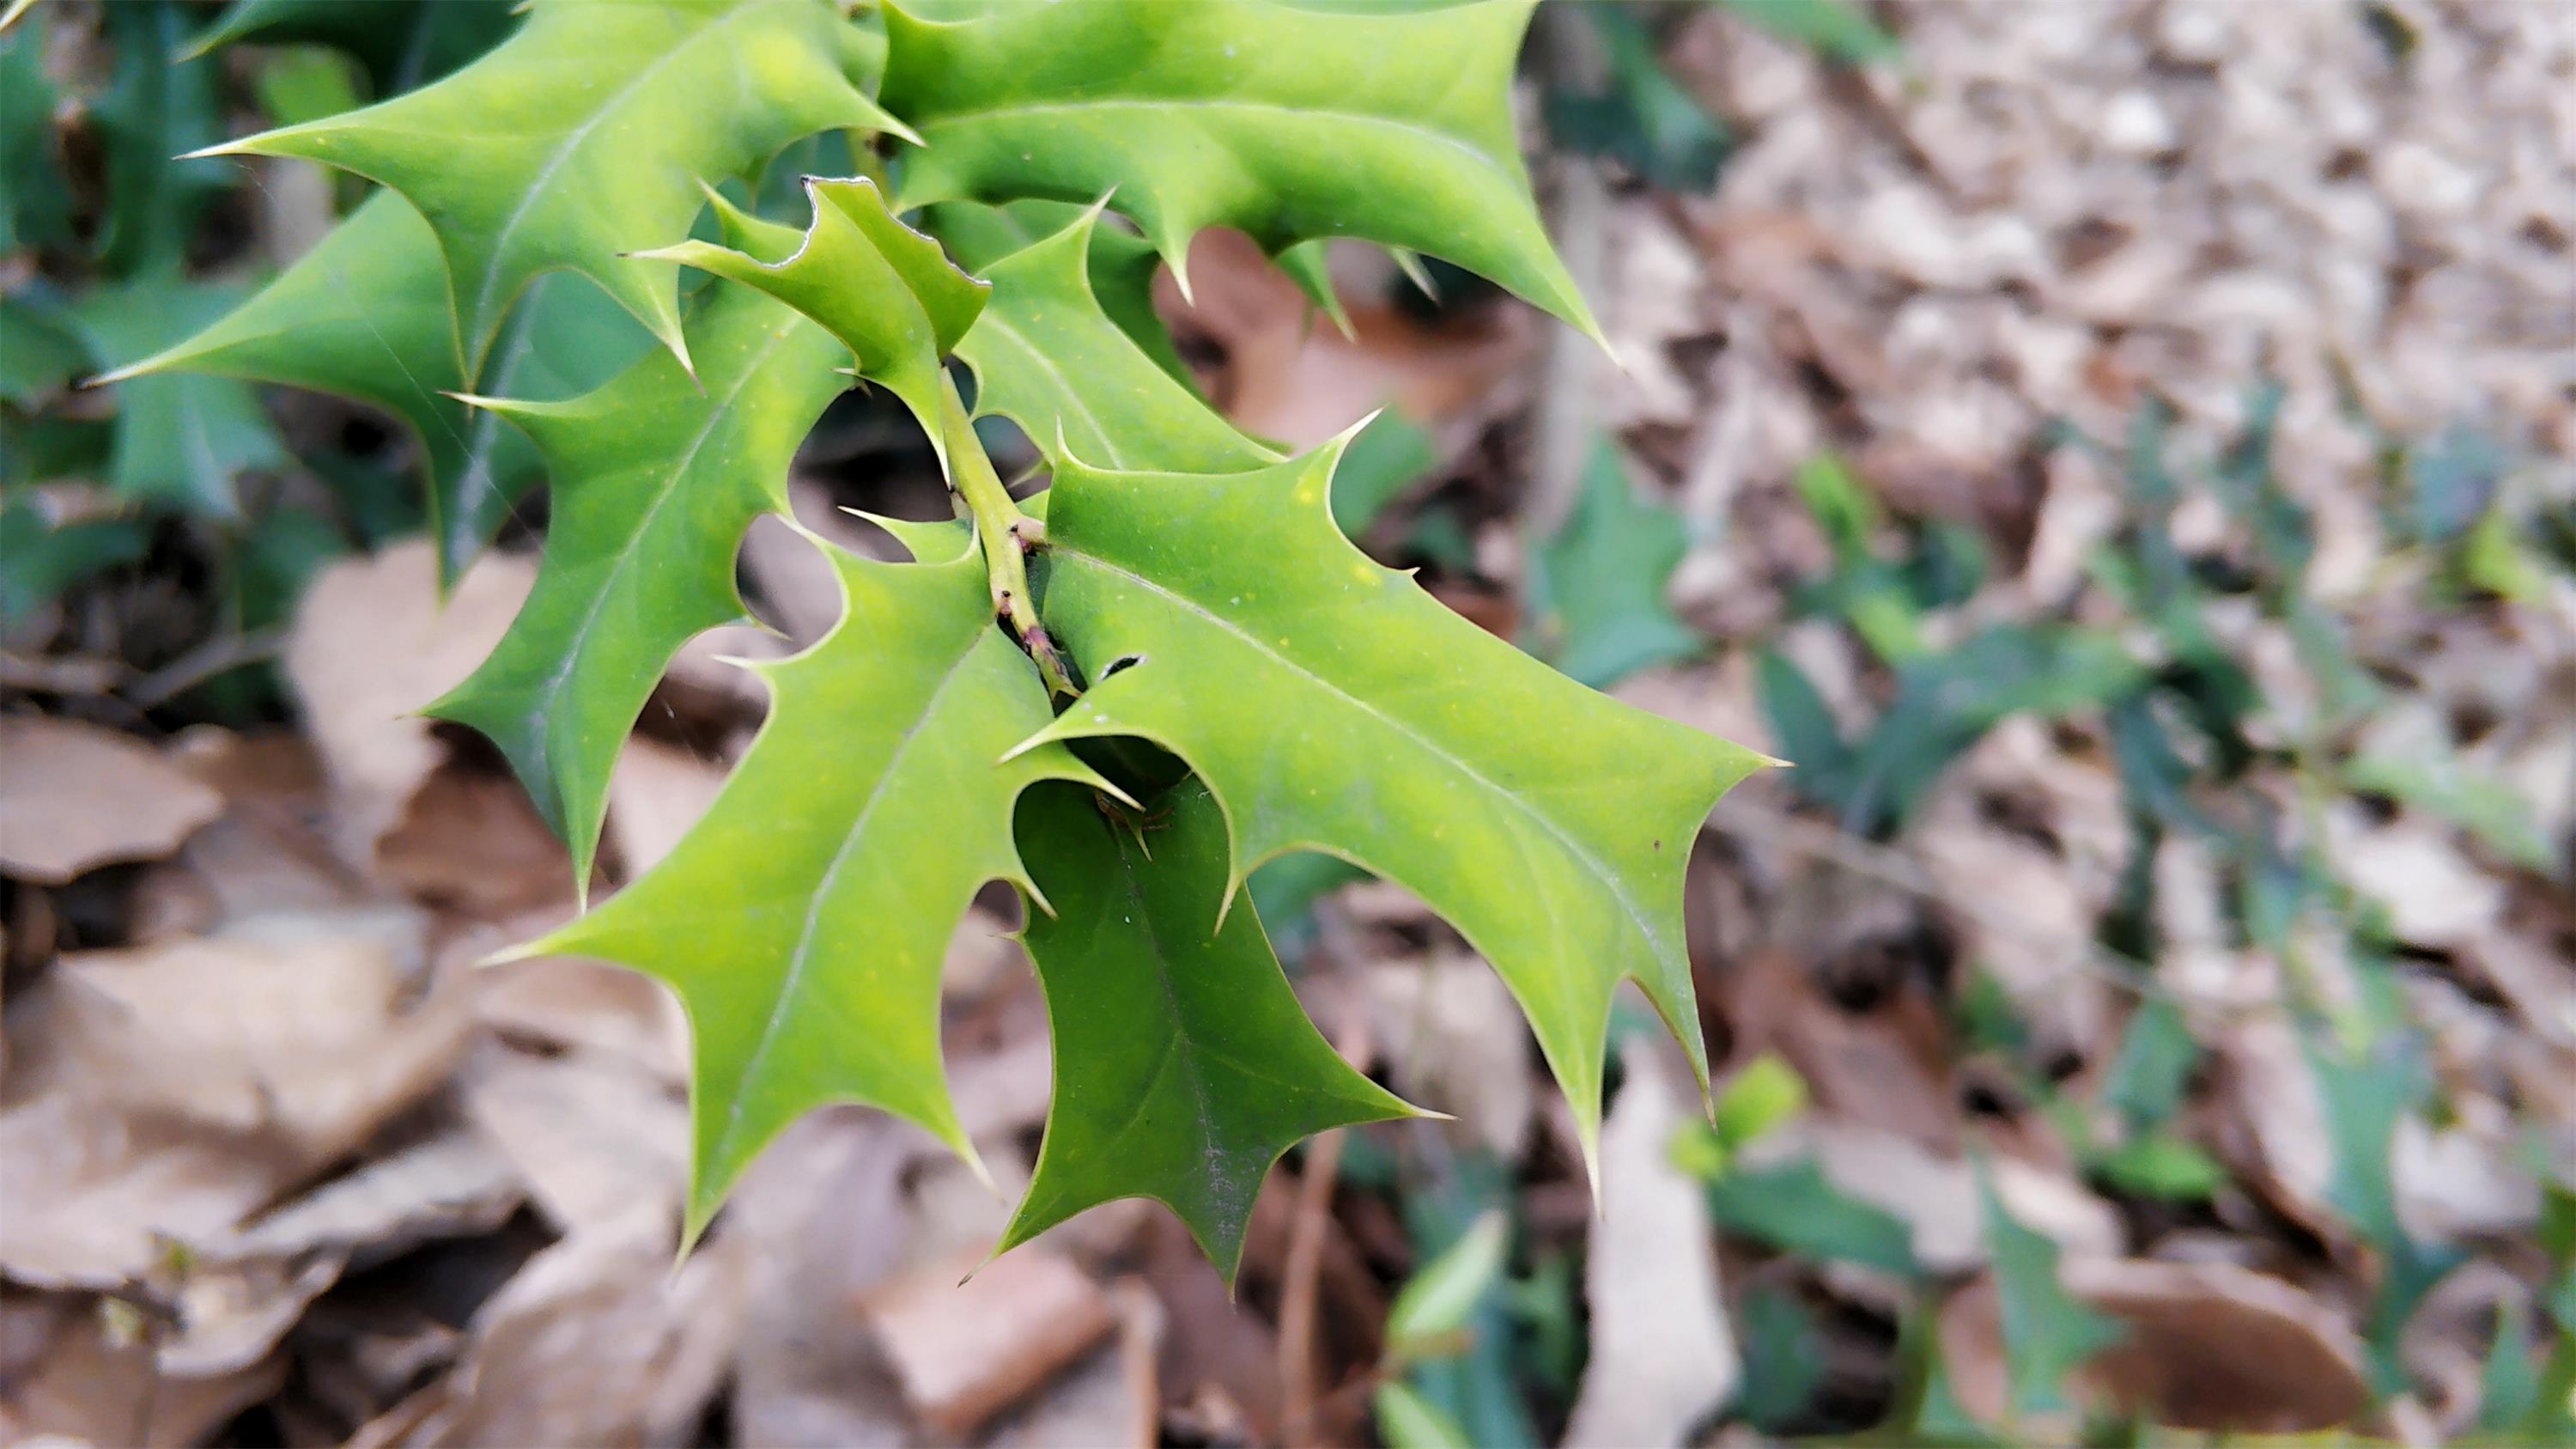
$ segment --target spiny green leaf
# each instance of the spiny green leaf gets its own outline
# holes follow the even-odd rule
[[[1234,885],[1269,858],[1302,847],[1333,852],[1406,887],[1458,926],[1519,997],[1589,1143],[1596,1132],[1611,992],[1633,976],[1687,1047],[1704,1087],[1706,1066],[1682,934],[1681,881],[1691,842],[1718,795],[1763,762],[1755,753],[1626,706],[1572,683],[1445,609],[1404,575],[1371,562],[1333,528],[1326,498],[1338,444],[1278,466],[1226,476],[1114,473],[1067,461],[1051,489],[1043,587],[1046,618],[1094,683],[1090,693],[1031,742],[1136,734],[1180,756],[1206,781],[1228,814]]]
[[[510,0],[235,0],[189,44],[188,53],[196,56],[230,43],[284,44],[311,43],[332,45],[363,64],[379,96],[394,96],[445,75],[488,50],[509,31],[518,9]]]
[[[1214,473],[1260,467],[1278,457],[1237,430],[1167,372],[1108,316],[1092,287],[1091,265],[1097,210],[1080,214],[1061,230],[989,266],[984,273],[993,288],[991,303],[955,349],[978,377],[977,411],[1009,417],[1056,462],[1064,451],[1114,467]]]
[[[1590,314],[1549,246],[1532,201],[1511,125],[1510,78],[1533,0],[1497,0],[1434,9],[1330,15],[1275,0],[1103,0],[1079,6],[998,6],[982,18],[942,23],[889,4],[886,106],[918,129],[924,148],[904,156],[903,203],[1041,197],[1086,203],[1109,195],[1179,272],[1193,234],[1212,225],[1243,230],[1275,255],[1313,240],[1354,236],[1445,258],[1488,277],[1596,336]]]
[[[1055,1056],[1054,1096],[1033,1180],[997,1250],[1013,1246],[1088,1207],[1120,1197],[1149,1196],[1170,1206],[1229,1280],[1239,1259],[1254,1197],[1271,1165],[1290,1145],[1329,1128],[1408,1115],[1410,1108],[1346,1064],[1306,1017],[1250,909],[1220,915],[1229,885],[1225,820],[1203,785],[1192,779],[1150,800],[1142,816],[1111,821],[1088,790],[1043,786],[1023,801],[1018,836],[1026,863],[1055,914],[1033,913],[1024,938],[1045,991]]]
[[[2124,1337],[2124,1326],[2066,1292],[2058,1277],[2059,1246],[2050,1238],[2017,1222],[2002,1208],[1989,1173],[1981,1165],[1977,1176],[1992,1256],[2013,1413],[2051,1413],[2064,1407],[2063,1378]]]
[[[289,462],[281,440],[251,389],[240,381],[220,377],[144,376],[116,384],[116,447],[111,483],[123,498],[165,502],[224,517],[237,513],[234,477],[243,470],[282,468]],[[163,278],[101,288],[82,298],[73,313],[95,356],[109,362],[142,357],[174,338],[198,329],[230,309],[239,297],[233,290]]]
[[[1094,226],[1087,268],[1092,292],[1102,311],[1168,375],[1200,397],[1197,381],[1155,308],[1152,292],[1162,260],[1151,244],[1122,224]],[[1076,203],[1024,199],[997,207],[968,202],[946,202],[924,208],[922,220],[961,265],[981,276],[997,262],[1070,226],[1092,209]]]
[[[351,113],[272,131],[210,149],[212,153],[300,156],[366,175],[405,194],[425,215],[447,258],[468,373],[477,370],[513,301],[532,278],[550,269],[573,269],[598,284],[686,361],[674,275],[668,263],[618,255],[681,234],[702,203],[700,184],[747,172],[796,138],[830,127],[883,127],[891,124],[843,73],[850,32],[823,0],[541,0],[523,26],[495,51],[433,85]]]
[[[223,166],[179,156],[214,139],[218,133],[217,66],[206,60],[171,62],[186,25],[181,7],[169,0],[135,0],[106,7],[107,30],[118,51],[114,82],[92,108],[105,145],[108,213],[99,238],[99,257],[109,271],[126,276],[176,269],[184,256],[196,213],[229,182]]]
[[[72,198],[62,173],[60,149],[55,132],[55,89],[43,66],[47,27],[39,18],[0,31],[0,253],[26,246],[63,243],[72,240]]]
[[[102,380],[160,373],[205,373],[329,392],[380,409],[404,423],[420,441],[426,465],[429,524],[446,577],[453,578],[487,544],[514,505],[543,476],[539,460],[528,444],[494,415],[472,415],[452,395],[467,390],[459,374],[443,263],[429,227],[401,195],[380,190],[266,288],[198,334]],[[487,361],[480,392],[546,400],[595,387],[636,355],[645,338],[605,296],[574,277],[547,277],[535,282]]]
[[[1532,552],[1531,595],[1540,618],[1541,653],[1578,682],[1603,688],[1635,671],[1705,652],[1706,640],[1675,617],[1664,596],[1670,577],[1688,549],[1681,519],[1671,509],[1638,499],[1613,441],[1598,439],[1584,474],[1576,507],[1558,532]]]
[[[812,217],[800,245],[781,261],[767,262],[732,248],[694,239],[638,255],[676,262],[763,290],[823,325],[856,356],[858,375],[884,386],[912,411],[946,465],[946,452],[940,421],[941,362],[979,316],[989,288],[951,263],[935,241],[897,220],[872,180],[805,179]]]
[[[756,668],[773,692],[769,720],[707,814],[664,862],[598,908],[522,952],[589,955],[634,966],[671,984],[689,1013],[693,1038],[693,1176],[686,1221],[693,1238],[752,1157],[797,1115],[830,1102],[866,1102],[916,1122],[974,1162],[946,1086],[938,1032],[941,965],[949,938],[978,887],[996,878],[1033,888],[1011,839],[1013,806],[1024,787],[1043,779],[1095,779],[1062,745],[995,761],[1048,717],[1045,692],[1029,663],[994,625],[983,565],[972,550],[942,564],[882,564],[825,547],[848,598],[842,623],[805,654]]]
[[[755,515],[786,509],[785,478],[795,450],[844,381],[833,369],[849,355],[827,332],[777,301],[747,288],[718,288],[699,304],[688,327],[701,375],[693,381],[672,355],[656,350],[597,391],[567,402],[484,401],[483,407],[527,431],[555,479],[551,520],[537,582],[508,633],[476,673],[430,711],[482,731],[502,750],[573,855],[577,881],[588,882],[613,762],[656,680],[683,643],[701,630],[745,616],[735,585],[735,553]],[[792,245],[793,233],[735,217],[728,219],[746,244]]]

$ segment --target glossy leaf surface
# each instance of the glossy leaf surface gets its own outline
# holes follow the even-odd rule
[[[693,1180],[687,1215],[693,1237],[753,1156],[799,1114],[831,1102],[866,1102],[916,1122],[973,1161],[946,1086],[939,1042],[940,972],[949,938],[977,888],[995,878],[1030,885],[1012,838],[1012,811],[1022,789],[1042,779],[1088,779],[1091,773],[1060,745],[995,762],[1048,715],[1037,674],[993,624],[982,565],[972,552],[943,563],[888,565],[829,549],[849,604],[843,622],[805,654],[756,668],[773,692],[771,716],[709,812],[664,862],[602,905],[524,952],[586,955],[626,963],[670,983],[688,1009],[693,1039]]]
[[[735,586],[735,551],[755,515],[785,509],[787,468],[808,429],[846,382],[834,370],[848,355],[836,340],[791,309],[748,288],[723,288],[699,304],[688,333],[701,373],[694,381],[667,352],[653,351],[616,380],[577,400],[545,403],[484,399],[483,407],[527,432],[555,478],[551,520],[536,586],[503,640],[473,676],[431,710],[483,732],[502,750],[574,857],[577,880],[588,880],[611,768],[648,694],[679,647],[701,630],[746,616]],[[775,246],[793,243],[785,230],[735,219],[743,239],[764,231]]]
[[[746,172],[798,137],[831,127],[877,127],[885,118],[843,72],[852,40],[833,8],[819,0],[543,0],[510,39],[477,61],[432,85],[354,112],[263,133],[215,148],[217,152],[304,157],[365,175],[405,194],[426,217],[446,256],[468,372],[475,371],[519,292],[545,270],[569,269],[589,277],[685,359],[673,268],[622,254],[680,236],[704,203],[700,185]]]
[[[470,390],[459,374],[444,269],[434,236],[414,208],[396,193],[380,190],[267,287],[193,336],[121,371],[122,375],[205,373],[329,392],[376,408],[405,424],[423,449],[430,531],[439,545],[443,575],[452,579],[485,546],[518,501],[544,476],[536,451],[494,414],[472,414],[450,394]],[[645,342],[641,333],[605,296],[576,277],[539,278],[499,339],[475,391],[549,400],[594,388],[634,358]]]
[[[1328,13],[1271,0],[1102,0],[1077,6],[998,5],[981,18],[938,22],[889,4],[885,105],[919,132],[923,146],[904,155],[903,204],[1038,197],[1086,203],[1109,197],[1177,268],[1195,232],[1215,225],[1243,230],[1275,255],[1316,239],[1358,237],[1445,258],[1486,276],[1589,332],[1592,319],[1545,239],[1511,128],[1510,79],[1532,0],[1494,0],[1437,8]],[[1312,287],[1312,258],[1298,271]]]
[[[1170,1206],[1229,1279],[1241,1252],[1254,1197],[1274,1160],[1301,1139],[1332,1127],[1409,1115],[1410,1108],[1346,1064],[1306,1017],[1250,908],[1240,905],[1217,923],[1229,889],[1226,821],[1203,785],[1190,779],[1147,802],[1141,813],[1103,807],[1089,790],[1053,786],[1032,791],[1019,813],[1021,852],[1055,914],[1033,912],[1024,938],[1045,989],[1054,1047],[1054,1097],[1033,1181],[1001,1243],[1006,1249],[1091,1206],[1120,1197],[1149,1196]]]
[[[1169,372],[1110,317],[1093,287],[1092,257],[1097,233],[1097,212],[1084,212],[1058,231],[992,264],[985,270],[993,300],[956,348],[978,380],[977,411],[1010,417],[1052,458],[1068,448],[1072,456],[1123,468],[1202,472],[1234,471],[1274,462],[1275,455],[1237,430]]]
[[[1611,991],[1633,976],[1680,1036],[1705,1084],[1706,1068],[1682,935],[1681,880],[1692,839],[1718,795],[1761,763],[1759,755],[1588,691],[1478,629],[1350,545],[1331,524],[1326,491],[1339,444],[1271,468],[1218,477],[1119,473],[1063,464],[1050,491],[1045,608],[1094,687],[1036,740],[1136,734],[1177,754],[1205,779],[1228,814],[1234,884],[1267,858],[1302,847],[1338,854],[1406,887],[1448,918],[1499,971],[1519,999],[1589,1141],[1596,1130]]]
[[[857,360],[858,374],[889,389],[912,412],[945,460],[939,398],[941,362],[982,312],[988,288],[950,262],[935,241],[898,221],[872,180],[805,180],[812,218],[800,243],[779,261],[764,260],[731,247],[691,239],[644,255],[683,264],[768,293],[818,322],[841,340]]]

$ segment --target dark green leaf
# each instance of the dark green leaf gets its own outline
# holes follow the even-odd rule
[[[1123,1197],[1148,1196],[1172,1208],[1230,1280],[1255,1198],[1272,1163],[1294,1143],[1334,1127],[1407,1115],[1410,1109],[1349,1066],[1307,1019],[1248,906],[1225,910],[1230,882],[1224,817],[1201,783],[1187,780],[1130,815],[1077,786],[1040,787],[1020,805],[1018,837],[1022,857],[1047,909],[1033,909],[1024,939],[1044,989],[1054,1049],[1054,1097],[1031,1186],[998,1245],[1005,1250],[1095,1204]],[[1398,1317],[1389,1317],[1390,1342],[1400,1339]]]
[[[1824,1260],[1853,1263],[1910,1279],[1919,1272],[1908,1224],[1878,1207],[1850,1198],[1826,1179],[1814,1160],[1803,1158],[1777,1167],[1730,1171],[1709,1186],[1711,1212],[1721,1226],[1775,1249]]]
[[[173,159],[218,139],[217,66],[209,60],[177,60],[187,23],[182,7],[171,0],[123,0],[105,8],[108,33],[117,53],[113,84],[92,108],[105,146],[108,212],[98,243],[101,262],[110,272],[127,276],[174,270],[183,258],[198,211],[231,181],[230,169],[217,161]]]
[[[2001,1206],[1989,1173],[1980,1167],[1979,1182],[1998,1297],[2013,1413],[2017,1416],[2055,1412],[2067,1407],[2061,1390],[2065,1376],[2120,1340],[2125,1330],[2119,1323],[2069,1295],[2058,1281],[2059,1248],[2054,1240],[2015,1221]]]
[[[1579,682],[1601,689],[1636,671],[1702,653],[1707,641],[1676,618],[1664,596],[1671,576],[1688,547],[1680,515],[1656,503],[1638,499],[1615,445],[1605,436],[1597,440],[1584,474],[1577,504],[1558,533],[1531,551],[1529,591],[1542,655]]]

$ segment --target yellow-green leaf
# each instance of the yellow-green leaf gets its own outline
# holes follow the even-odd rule
[[[956,347],[978,380],[977,411],[1007,416],[1053,459],[1069,448],[1072,455],[1117,467],[1196,472],[1234,471],[1276,461],[1276,455],[1240,432],[1173,376],[1107,313],[1092,286],[1097,210],[1081,214],[1060,230],[989,265],[983,273],[993,287],[991,303]]]
[[[753,1156],[801,1113],[832,1102],[867,1102],[919,1124],[974,1161],[945,1082],[939,1035],[940,974],[947,943],[977,888],[996,878],[1034,889],[1011,838],[1014,803],[1037,780],[1095,778],[1060,744],[995,762],[1048,715],[1038,675],[994,624],[982,561],[971,551],[943,563],[885,564],[824,547],[846,591],[844,620],[808,652],[756,669],[772,688],[770,718],[707,814],[666,860],[603,905],[522,951],[585,955],[628,964],[670,983],[687,1009],[693,1035],[693,1178],[686,1219],[694,1237]]]
[[[1228,892],[1263,861],[1295,849],[1326,850],[1406,887],[1454,923],[1515,991],[1590,1143],[1596,1132],[1611,993],[1622,978],[1635,978],[1681,1039],[1705,1086],[1706,1070],[1682,929],[1681,884],[1693,838],[1719,794],[1763,762],[1758,754],[1633,708],[1571,682],[1442,607],[1409,578],[1367,559],[1332,526],[1326,494],[1339,443],[1281,465],[1218,477],[1107,472],[1073,462],[1059,466],[1050,495],[1043,586],[1046,618],[1094,686],[1031,743],[1095,736],[1139,735],[1182,757],[1225,807],[1233,853]]]
[[[898,221],[871,179],[805,179],[811,214],[808,229],[792,253],[772,263],[729,247],[691,240],[641,255],[680,263],[766,292],[809,316],[842,340],[857,359],[857,374],[888,389],[912,411],[945,464],[945,445],[940,422],[940,364],[982,312],[988,287],[950,262],[935,241]]]
[[[1086,203],[1108,196],[1179,270],[1197,230],[1224,225],[1249,234],[1275,255],[1312,241],[1352,236],[1445,258],[1495,281],[1591,333],[1596,327],[1544,235],[1513,134],[1509,81],[1534,0],[1496,0],[1434,8],[1328,13],[1278,0],[1097,0],[1080,5],[998,5],[978,19],[938,22],[889,3],[885,106],[917,130],[922,145],[903,156],[902,204],[1037,197]],[[1312,288],[1312,253],[1294,271]]]
[[[498,48],[434,84],[356,111],[271,131],[209,149],[210,153],[299,156],[365,175],[405,194],[426,217],[447,258],[467,373],[476,373],[511,304],[530,281],[548,270],[571,269],[592,279],[686,361],[674,271],[669,263],[621,255],[681,235],[703,202],[701,185],[747,172],[799,137],[832,127],[884,128],[889,122],[844,73],[856,37],[825,0],[539,0],[525,24]]]
[[[701,373],[693,380],[670,353],[656,350],[600,389],[568,402],[476,400],[529,434],[555,479],[550,523],[537,582],[506,636],[472,676],[430,711],[482,731],[502,750],[574,857],[577,880],[587,883],[614,761],[656,680],[683,643],[704,629],[746,616],[735,586],[735,552],[755,515],[786,510],[786,474],[796,449],[843,381],[833,369],[849,355],[829,334],[791,309],[748,288],[720,288],[698,305],[687,330]],[[727,212],[727,228],[744,245],[790,246],[794,234]]]

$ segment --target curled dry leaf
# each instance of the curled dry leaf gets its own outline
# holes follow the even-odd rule
[[[981,1254],[969,1254],[911,1273],[871,1291],[864,1307],[918,1421],[940,1439],[960,1439],[1072,1362],[1111,1331],[1118,1321],[1108,1296],[1068,1259],[1031,1244],[977,1267]]]
[[[148,1345],[118,1339],[98,1302],[84,1299],[68,1301],[54,1311],[41,1356],[15,1373],[0,1391],[0,1439],[13,1444],[124,1445],[162,1449],[201,1443],[240,1411],[278,1392],[290,1368],[283,1356],[271,1357],[235,1372],[199,1378],[158,1377]]]
[[[22,1282],[107,1285],[143,1276],[163,1259],[165,1239],[198,1245],[229,1234],[243,1216],[346,1152],[438,1084],[461,1048],[467,1023],[464,992],[424,982],[408,914],[382,911],[250,918],[216,936],[64,958],[45,981],[26,1021],[42,1028],[20,1069],[29,1094],[0,1116],[0,1136],[14,1169],[0,1180],[0,1264]]]
[[[1643,1037],[1630,1037],[1622,1054],[1630,1073],[1608,1116],[1602,1138],[1602,1210],[1592,1229],[1584,1275],[1592,1347],[1565,1440],[1568,1446],[1676,1445],[1731,1396],[1742,1369],[1724,1306],[1702,1187],[1671,1161],[1673,1134],[1690,1116]]]
[[[362,869],[373,863],[377,842],[402,822],[417,792],[450,754],[420,710],[464,680],[496,644],[526,596],[535,574],[532,560],[493,552],[472,565],[441,604],[434,548],[425,540],[330,564],[315,577],[297,610],[282,662],[335,794],[334,837],[345,858]]]
[[[0,874],[46,884],[62,884],[99,865],[164,857],[222,812],[223,797],[183,768],[141,742],[102,727],[71,720],[38,717],[0,719]]]
[[[446,1374],[363,1428],[350,1442],[360,1445],[671,1443],[686,1438],[723,1380],[748,1307],[748,1266],[743,1251],[719,1234],[675,1269],[676,1215],[647,1204],[617,1218],[588,1225],[537,1254],[474,1314],[464,1355]]]
[[[2346,1324],[2316,1300],[2282,1280],[2222,1262],[2181,1263],[2128,1259],[2069,1259],[2061,1265],[2060,1279],[2068,1293],[2120,1322],[2125,1336],[2073,1375],[2069,1389],[2080,1401],[2138,1414],[2168,1428],[2213,1433],[2312,1433],[2353,1426],[2372,1405],[2360,1344]],[[1989,1278],[1951,1297],[1941,1313],[1941,1340],[1954,1387],[1965,1407],[1991,1423],[2000,1419],[2008,1393],[1996,1291]]]

